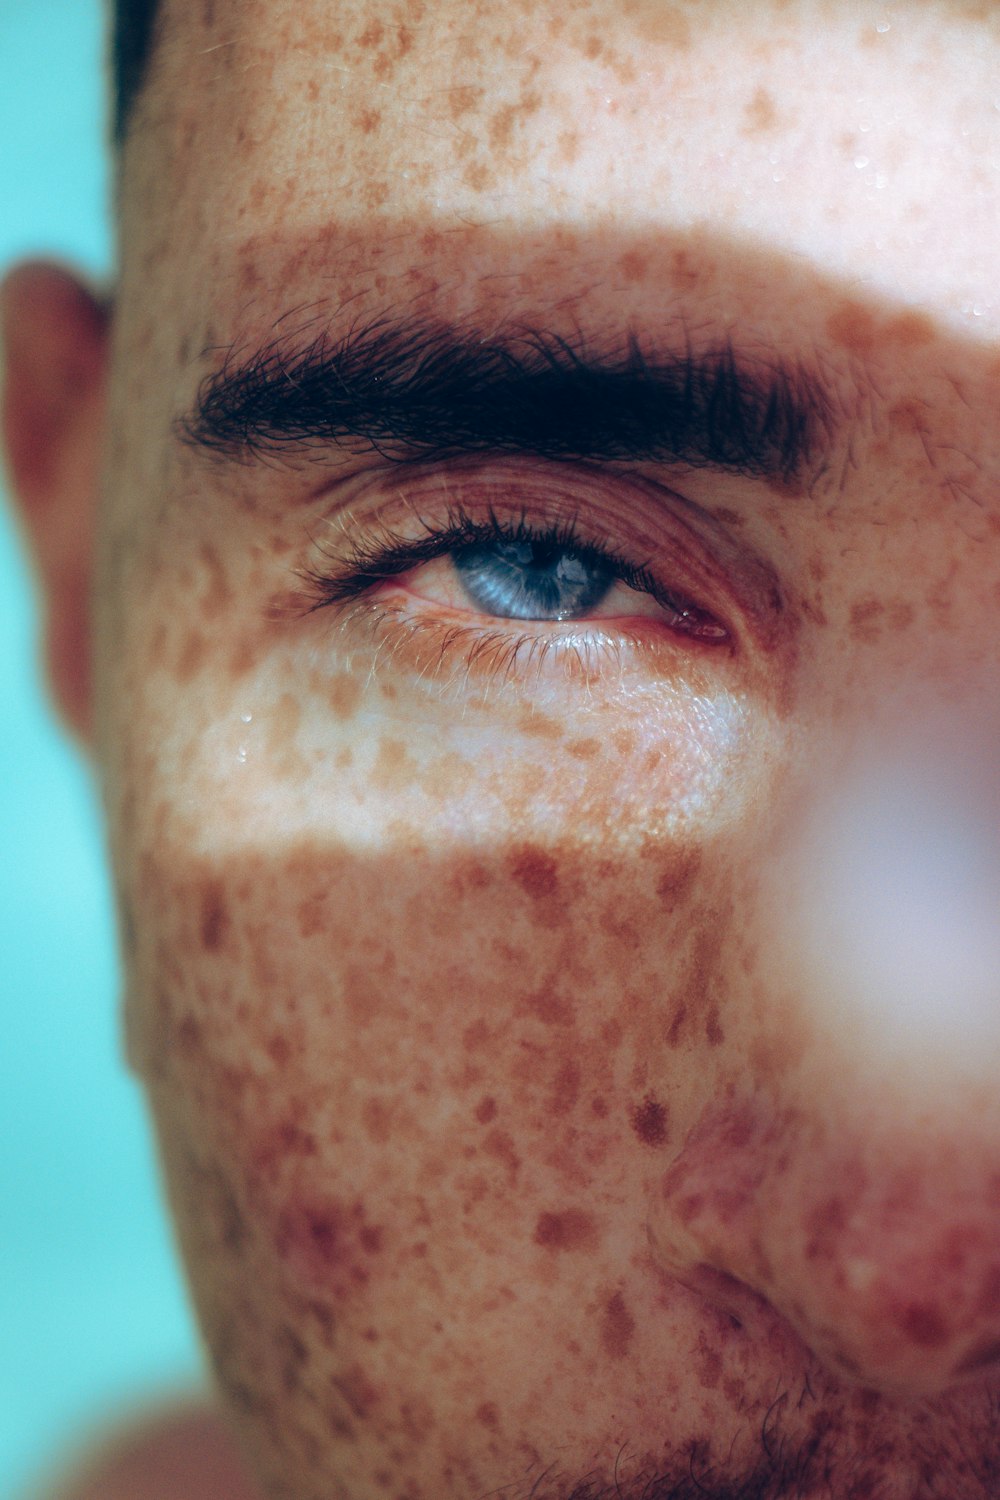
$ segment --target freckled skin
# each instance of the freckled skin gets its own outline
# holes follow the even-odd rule
[[[122,275],[98,595],[98,745],[119,885],[134,920],[128,959],[128,1046],[153,1105],[171,1201],[211,1359],[269,1500],[462,1500],[512,1487],[563,1500],[577,1481],[701,1476],[707,1495],[757,1474],[757,1495],[780,1500],[760,1433],[803,1464],[802,1495],[971,1500],[1000,1468],[990,1416],[1000,1335],[1000,1117],[992,1056],[958,1086],[942,1065],[924,1089],[823,1026],[785,950],[791,892],[781,873],[815,793],[895,696],[942,696],[970,719],[1000,683],[995,325],[967,326],[960,309],[996,284],[995,244],[969,216],[963,151],[987,158],[995,133],[949,154],[917,206],[910,173],[862,210],[841,144],[864,91],[901,111],[892,136],[964,141],[960,99],[994,75],[947,6],[898,6],[885,44],[864,46],[836,6],[717,7],[573,0],[563,16],[453,2],[329,6],[254,0],[199,16],[167,0],[165,36],[124,162]],[[303,581],[338,534],[330,495],[348,495],[355,528],[417,482],[411,470],[344,453],[227,467],[175,443],[175,422],[209,367],[177,351],[253,346],[290,307],[344,328],[397,305],[489,330],[542,320],[558,330],[714,326],[793,359],[820,351],[853,434],[797,488],[677,465],[651,474],[671,495],[661,509],[623,472],[597,507],[614,539],[716,610],[730,631],[719,650],[652,627],[602,664],[569,650],[499,672],[496,646],[466,660],[436,635],[301,606]],[[565,484],[565,468],[499,457],[510,488]],[[767,150],[780,139],[805,165],[778,184]],[[912,251],[916,224],[949,255]],[[398,578],[392,597],[404,615],[416,606]],[[879,400],[849,381],[864,366]],[[579,474],[581,511],[598,480]]]

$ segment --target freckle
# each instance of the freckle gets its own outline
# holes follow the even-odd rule
[[[460,794],[468,790],[475,778],[475,769],[467,758],[455,752],[449,752],[432,763],[421,777],[420,784],[421,788],[430,798],[441,798]]]
[[[297,903],[296,917],[299,934],[303,939],[311,938],[325,931],[328,924],[326,890],[320,890],[305,897]]]
[[[268,718],[265,745],[266,753],[273,758],[286,751],[290,743],[298,732],[302,719],[302,710],[298,701],[291,693],[285,693],[276,702]]]
[[[269,1036],[265,1044],[265,1049],[276,1066],[283,1067],[288,1063],[291,1055],[291,1047],[286,1037],[278,1032]]]
[[[551,1251],[574,1251],[592,1248],[596,1242],[596,1224],[592,1216],[577,1210],[570,1209],[559,1212],[543,1212],[537,1219],[533,1242]]]
[[[676,1009],[666,1036],[667,1042],[672,1049],[676,1049],[680,1043],[688,1012],[686,1003],[681,1003]]]
[[[373,1226],[365,1224],[359,1232],[359,1242],[367,1254],[379,1254],[383,1247],[383,1230],[381,1226]]]
[[[618,268],[623,278],[630,283],[639,283],[645,278],[648,268],[648,262],[647,257],[635,250],[629,250],[620,257],[618,263]]]
[[[661,872],[657,882],[656,893],[661,902],[670,909],[684,899],[699,872],[702,861],[701,849],[695,848],[682,851],[671,858]]]
[[[932,1304],[914,1303],[904,1308],[898,1318],[900,1327],[914,1343],[923,1348],[933,1348],[942,1346],[948,1339],[948,1329],[939,1309]]]
[[[448,109],[451,120],[456,124],[469,113],[477,109],[482,101],[483,89],[472,86],[460,86],[450,90],[447,99]]]
[[[852,639],[864,644],[874,643],[881,635],[880,619],[885,614],[885,605],[874,598],[855,602],[851,607],[849,628]]]
[[[490,1430],[496,1430],[499,1426],[499,1410],[495,1403],[487,1402],[478,1407],[475,1414],[478,1423]]]
[[[762,87],[757,87],[745,110],[747,133],[758,134],[772,130],[777,120],[777,113],[772,96]]]
[[[663,3],[659,0],[627,0],[623,12],[633,22],[638,39],[646,43],[668,45],[678,50],[685,50],[690,47],[692,34],[689,20],[678,7]]]
[[[202,1036],[202,1028],[194,1016],[184,1016],[177,1029],[177,1041],[178,1049],[182,1055],[191,1056],[199,1049]]]
[[[675,287],[679,290],[692,291],[698,288],[705,273],[700,258],[696,260],[684,248],[674,252],[671,261],[671,279]]]
[[[664,1105],[650,1093],[631,1113],[631,1124],[636,1136],[645,1144],[654,1148],[662,1146],[667,1141],[667,1111]]]
[[[464,1050],[471,1052],[479,1051],[488,1046],[492,1040],[492,1031],[485,1021],[479,1020],[470,1024],[462,1034],[462,1043]]]
[[[385,739],[380,742],[375,762],[370,775],[370,782],[373,787],[386,791],[397,791],[404,790],[411,786],[416,776],[417,767],[407,748],[402,742],[392,739]]]
[[[330,1267],[341,1259],[343,1254],[342,1229],[339,1213],[335,1209],[304,1206],[290,1209],[283,1214],[278,1226],[277,1237],[277,1249],[281,1257],[312,1274]]]
[[[620,729],[614,732],[611,737],[613,744],[622,756],[630,755],[634,752],[637,744],[637,737],[631,731]]]
[[[615,1293],[607,1302],[604,1309],[601,1324],[601,1341],[604,1349],[609,1358],[620,1360],[628,1354],[635,1328],[635,1322],[626,1305],[621,1293]]]
[[[511,856],[510,867],[512,877],[527,895],[536,901],[552,898],[557,894],[559,887],[558,869],[554,859],[536,846],[526,843]]]
[[[617,1051],[625,1035],[621,1021],[616,1017],[612,1017],[601,1026],[601,1035],[605,1049],[609,1052]]]
[[[496,112],[490,123],[489,130],[489,140],[491,148],[494,152],[503,150],[509,145],[518,112],[517,106],[507,105]]]
[[[517,722],[517,728],[524,734],[536,737],[550,739],[561,739],[563,735],[563,727],[559,720],[538,712],[528,711],[520,716]]]
[[[352,719],[363,696],[363,688],[359,679],[348,673],[341,673],[332,678],[328,686],[327,693],[329,703],[337,718],[344,721]]]
[[[218,952],[224,947],[230,928],[230,917],[223,887],[220,881],[208,881],[202,891],[200,915],[200,935],[203,948],[209,952]]]
[[[489,165],[482,161],[478,161],[469,164],[462,173],[462,180],[464,184],[476,192],[483,192],[493,185],[495,181],[495,174]]]
[[[367,207],[374,208],[381,206],[387,199],[389,195],[389,184],[385,179],[377,178],[372,178],[365,185],[363,193],[363,201]]]
[[[567,130],[560,133],[557,140],[559,159],[564,165],[571,165],[575,163],[579,155],[580,143],[580,133],[575,130]]]
[[[486,1124],[492,1121],[496,1117],[497,1111],[496,1099],[491,1096],[485,1096],[476,1107],[475,1114],[476,1119],[482,1124]]]
[[[571,756],[578,759],[591,759],[598,755],[601,749],[601,742],[595,738],[587,738],[570,742],[566,745],[566,752]]]
[[[606,1100],[603,1096],[595,1096],[591,1101],[591,1112],[596,1118],[603,1119],[607,1118],[609,1111],[609,1107]]]
[[[385,1101],[377,1098],[368,1098],[362,1108],[362,1123],[366,1133],[373,1143],[381,1145],[387,1143],[392,1136],[392,1111]]]
[[[886,323],[884,332],[887,339],[906,349],[922,346],[933,340],[935,334],[933,322],[925,314],[911,311],[898,314]]]
[[[586,39],[582,49],[585,57],[592,60],[599,58],[604,51],[603,43],[599,37],[592,35]]]
[[[361,34],[358,38],[358,45],[363,48],[368,49],[376,48],[381,45],[384,37],[384,25],[378,21],[372,21]]]
[[[720,1022],[717,1008],[713,1006],[706,1016],[705,1025],[705,1033],[709,1046],[715,1048],[721,1046],[725,1039],[725,1034]]]
[[[483,1149],[486,1154],[501,1162],[507,1168],[509,1184],[513,1185],[517,1178],[521,1164],[521,1159],[514,1146],[513,1138],[506,1132],[494,1129],[486,1138],[483,1144]]]
[[[229,657],[226,669],[231,677],[243,677],[252,670],[256,663],[258,652],[257,643],[248,633],[239,639]]]
[[[549,1111],[555,1115],[569,1114],[575,1107],[579,1098],[580,1086],[580,1067],[573,1059],[567,1059],[560,1066],[553,1083],[552,1091],[548,1104]]]
[[[344,747],[338,752],[334,762],[336,769],[344,771],[349,769],[353,766],[354,760],[354,754],[350,747]]]
[[[826,330],[832,342],[852,353],[862,355],[871,353],[875,343],[877,321],[868,309],[856,301],[844,300],[827,320]]]
[[[365,109],[358,117],[356,121],[357,126],[363,134],[370,135],[377,129],[381,122],[382,117],[380,111],[373,109]]]
[[[525,1009],[536,1017],[546,1025],[553,1026],[568,1025],[574,1018],[574,1008],[570,1001],[550,986],[546,985],[525,995],[523,1003]]]

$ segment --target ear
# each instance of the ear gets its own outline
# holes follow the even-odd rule
[[[69,273],[48,264],[32,263],[15,268],[0,288],[0,327],[5,365],[2,406],[2,433],[13,494],[25,528],[42,587],[45,613],[45,655],[51,690],[64,721],[86,743],[90,726],[90,583],[103,446],[109,308]]]

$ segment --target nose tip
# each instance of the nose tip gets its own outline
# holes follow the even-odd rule
[[[650,1220],[650,1240],[660,1268],[758,1333],[789,1334],[836,1377],[904,1401],[927,1397],[990,1375],[1000,1368],[1000,1159],[993,1166],[980,1156],[978,1172],[966,1154],[941,1146],[902,1162],[886,1137],[849,1152],[802,1114],[769,1115],[756,1105],[707,1111],[664,1176]]]

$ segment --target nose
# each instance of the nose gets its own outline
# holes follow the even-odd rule
[[[766,1082],[743,1073],[724,1102],[705,1102],[661,1182],[649,1225],[652,1245],[663,1269],[761,1330],[789,1325],[815,1356],[839,1377],[902,1399],[922,1398],[1000,1371],[1000,744],[994,721],[956,727],[953,720],[902,724],[857,749],[824,783],[778,864],[762,935],[771,954],[764,986],[792,995],[805,1042],[792,1069]]]
[[[1000,1369],[1000,1150],[980,1156],[942,1138],[904,1156],[901,1142],[872,1135],[859,1147],[857,1129],[827,1131],[805,1112],[771,1113],[757,1102],[706,1111],[664,1177],[649,1228],[661,1267],[748,1325],[757,1337],[767,1336],[776,1319],[790,1327],[819,1360],[840,1378],[906,1400],[932,1395]]]

